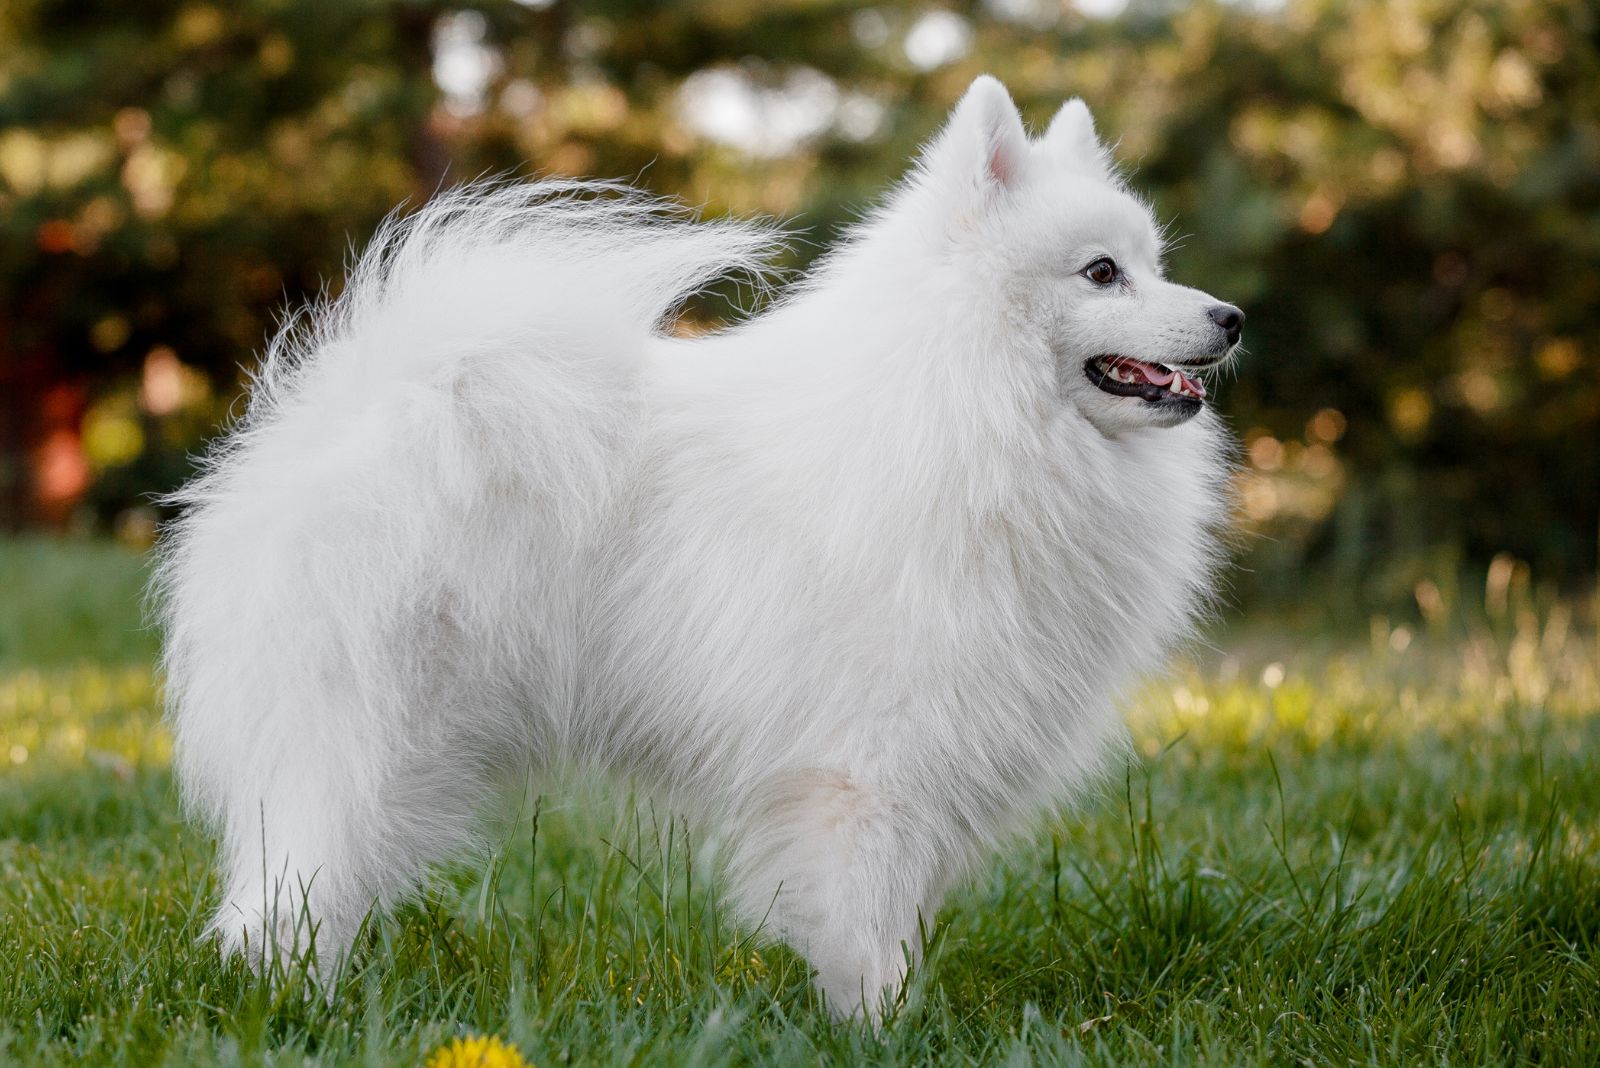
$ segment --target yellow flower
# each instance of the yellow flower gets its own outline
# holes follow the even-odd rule
[[[436,1050],[426,1063],[426,1068],[529,1068],[528,1063],[515,1047],[494,1036],[465,1036],[456,1038],[453,1042]]]

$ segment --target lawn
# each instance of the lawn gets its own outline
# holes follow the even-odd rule
[[[1538,603],[1518,585],[1430,607],[1434,623],[1375,621],[1347,640],[1234,625],[1130,708],[1137,762],[992,865],[936,918],[926,964],[883,1029],[831,1023],[810,995],[803,961],[718,916],[705,844],[656,808],[557,793],[527,802],[495,832],[501,847],[485,866],[453,872],[423,901],[369,930],[357,963],[320,997],[293,965],[277,985],[262,984],[198,937],[212,895],[210,839],[182,822],[171,777],[150,635],[139,628],[140,559],[108,545],[0,542],[0,1064],[419,1064],[454,1035],[493,1034],[517,1046],[531,1064],[820,1063],[1600,1064],[1600,679],[1594,628],[1559,603]]]

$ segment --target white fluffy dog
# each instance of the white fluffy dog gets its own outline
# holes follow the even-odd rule
[[[170,714],[183,788],[221,834],[224,896],[214,927],[231,949],[286,948],[309,916],[322,966],[345,955],[368,909],[391,907],[473,837],[475,812],[512,770],[573,767],[623,776],[720,833],[729,904],[807,954],[834,1012],[879,1011],[918,949],[919,923],[994,844],[1079,788],[1120,748],[1116,696],[1161,661],[1207,595],[1226,509],[1227,443],[1196,375],[1231,357],[1242,313],[1164,278],[1151,212],[1122,186],[1080,100],[1066,103],[1041,139],[1030,141],[1003,86],[980,77],[892,198],[771,311],[706,338],[672,337],[669,318],[687,296],[729,270],[759,270],[776,244],[770,228],[700,222],[619,186],[551,182],[454,191],[379,233],[338,299],[273,341],[246,415],[179,499],[188,509],[167,534],[161,570]]]

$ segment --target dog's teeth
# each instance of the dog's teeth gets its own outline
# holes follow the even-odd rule
[[[1182,381],[1181,376],[1175,373],[1168,386],[1170,392],[1181,395],[1183,391],[1182,386]]]

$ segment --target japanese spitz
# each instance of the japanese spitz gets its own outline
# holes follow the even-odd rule
[[[1240,342],[1241,311],[1163,277],[1158,227],[1116,173],[1082,101],[1068,101],[1040,139],[1030,140],[1003,85],[980,77],[888,202],[766,313],[705,337],[675,336],[672,317],[685,298],[725,273],[759,271],[778,243],[770,227],[694,219],[620,186],[557,182],[465,188],[383,228],[337,297],[273,340],[245,415],[178,499],[188,508],[167,533],[160,571],[170,715],[183,790],[221,835],[224,897],[213,926],[229,948],[253,955],[312,940],[322,966],[343,957],[369,908],[393,906],[474,837],[475,814],[514,770],[573,768],[625,778],[717,833],[730,906],[807,954],[831,1010],[879,1012],[917,952],[920,922],[989,849],[1088,782],[1121,747],[1117,695],[1161,662],[1208,594],[1226,510],[1227,442],[1201,382]]]

